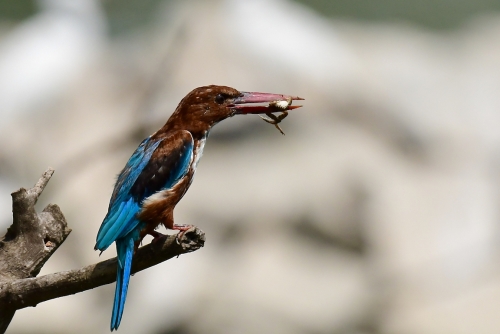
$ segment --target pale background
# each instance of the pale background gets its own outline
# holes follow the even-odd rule
[[[256,116],[236,117],[219,124],[211,134],[192,187],[175,211],[176,222],[197,225],[207,233],[206,247],[133,276],[119,333],[183,334],[188,333],[433,334],[500,333],[500,2],[483,0],[440,1],[340,0],[336,1],[246,0],[177,1],[62,0],[16,1],[1,0],[0,9],[0,235],[11,224],[10,193],[22,186],[31,187],[49,165],[57,170],[38,204],[57,203],[74,231],[43,269],[41,275],[88,265],[115,255],[112,248],[99,257],[93,250],[95,236],[106,211],[115,176],[142,139],[163,125],[182,97],[198,85],[223,84],[242,90],[294,94],[306,98],[305,107],[294,111],[282,124],[286,137]],[[114,284],[17,311],[8,333],[108,333]]]

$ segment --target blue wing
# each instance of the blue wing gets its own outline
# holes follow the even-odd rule
[[[149,196],[164,189],[170,188],[187,173],[193,152],[193,139],[189,131],[179,131],[161,139],[154,139],[150,137],[144,140],[135,151],[118,177],[109,206],[107,215],[102,223],[97,236],[95,248],[104,251],[116,240],[126,235],[138,226],[139,222],[135,217],[141,208],[142,201]]]

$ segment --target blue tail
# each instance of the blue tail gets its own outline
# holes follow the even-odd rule
[[[132,260],[134,252],[134,237],[130,233],[124,237],[116,240],[117,256],[118,260],[117,275],[114,300],[111,323],[110,327],[112,331],[119,328],[124,308],[130,276]]]

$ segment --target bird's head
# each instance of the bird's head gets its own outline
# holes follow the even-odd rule
[[[167,123],[172,126],[177,125],[192,132],[206,132],[214,125],[223,120],[234,115],[249,114],[262,114],[279,111],[281,110],[265,104],[275,101],[290,100],[303,100],[302,98],[278,94],[250,92],[241,92],[231,87],[211,85],[197,88],[190,92],[187,96],[183,98]],[[291,110],[301,106],[285,105],[282,110]]]

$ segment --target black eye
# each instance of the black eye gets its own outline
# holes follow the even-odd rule
[[[225,96],[222,94],[218,94],[215,98],[215,102],[218,104],[222,104],[225,100]]]

